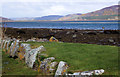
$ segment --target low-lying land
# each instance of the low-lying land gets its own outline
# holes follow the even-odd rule
[[[120,44],[119,45],[120,41],[119,38],[120,30],[83,30],[67,29],[42,29],[28,28],[24,28],[20,29],[16,28],[7,28],[5,34],[9,37],[21,39],[21,40],[25,40],[33,38],[39,38],[37,39],[44,38],[48,39],[52,36],[54,36],[56,38],[60,41],[64,42],[79,43],[97,44],[102,45],[115,45],[119,46]]]

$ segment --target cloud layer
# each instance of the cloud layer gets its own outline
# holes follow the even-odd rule
[[[74,1],[73,0],[67,1],[60,1],[60,2],[56,0],[55,2],[55,0],[53,1],[54,0],[49,1],[45,1],[29,0],[31,1],[23,0],[19,1],[11,0],[11,2],[6,0],[6,2],[4,1],[1,2],[2,6],[0,6],[2,10],[0,11],[2,11],[1,15],[5,17],[11,18],[16,17],[37,17],[49,15],[64,15],[76,13],[85,13],[101,9],[105,7],[106,7],[118,4],[118,0],[109,0],[109,3],[108,0],[104,1],[104,0],[97,1],[99,0],[92,0],[86,1],[88,0],[84,1],[84,0],[79,1],[81,0],[77,1],[78,0]]]

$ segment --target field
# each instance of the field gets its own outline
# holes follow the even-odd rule
[[[32,45],[30,46],[33,48],[39,47],[38,46],[42,45],[46,48],[46,52],[41,52],[48,55],[48,57],[55,57],[58,62],[62,60],[63,61],[67,62],[69,66],[68,72],[84,71],[100,69],[104,69],[105,71],[104,75],[118,75],[118,47],[116,46],[101,45],[89,44],[72,43],[64,43],[48,42],[26,42]],[[3,74],[18,74],[22,75],[26,74],[29,75],[34,74],[38,74],[37,71],[35,71],[31,69],[27,68],[27,67],[24,62],[22,62],[17,59],[15,59],[9,58],[7,54],[3,53]],[[9,62],[9,64],[4,64],[5,62]],[[11,70],[8,70],[9,69]]]

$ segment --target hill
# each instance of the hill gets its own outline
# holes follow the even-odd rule
[[[84,14],[80,14],[80,15],[77,14],[67,15],[59,19],[60,20],[118,20],[118,15],[120,15],[120,14],[117,13],[120,13],[120,11],[118,11],[120,6],[120,5],[115,5],[113,6],[107,7],[96,11]]]
[[[13,20],[3,17],[0,17],[0,22],[11,21]]]
[[[49,16],[37,17],[33,19],[36,20],[57,20],[62,17],[64,16],[56,15],[49,15]]]

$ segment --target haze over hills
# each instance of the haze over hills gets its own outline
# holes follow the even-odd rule
[[[37,17],[33,19],[36,20],[57,20],[62,17],[64,16],[56,15],[49,15],[49,16]]]
[[[17,18],[10,18],[13,20],[57,20],[62,17],[64,16],[56,15],[47,15],[49,16],[36,17],[29,17]]]
[[[100,10],[99,10],[92,12],[84,14],[79,15],[77,14],[67,15],[59,19],[60,20],[117,20],[118,19],[118,15],[120,15],[120,10],[119,9],[120,5],[116,5],[108,7],[107,7]]]
[[[11,21],[13,20],[3,17],[0,16],[0,21],[4,22],[5,21]]]
[[[120,5],[113,5],[115,6],[106,7],[102,9],[92,12],[91,12],[84,14],[79,13],[73,14],[69,14],[65,16],[57,15],[51,15],[39,17],[29,17],[15,18],[8,18],[10,19],[2,17],[3,20],[7,20],[8,21],[13,20],[17,21],[15,20],[20,21],[25,21],[23,20],[30,21],[39,21],[43,20],[50,21],[48,20],[52,21],[50,20],[64,21],[73,21],[88,20],[118,20],[118,15],[120,15],[120,10],[119,9]]]

